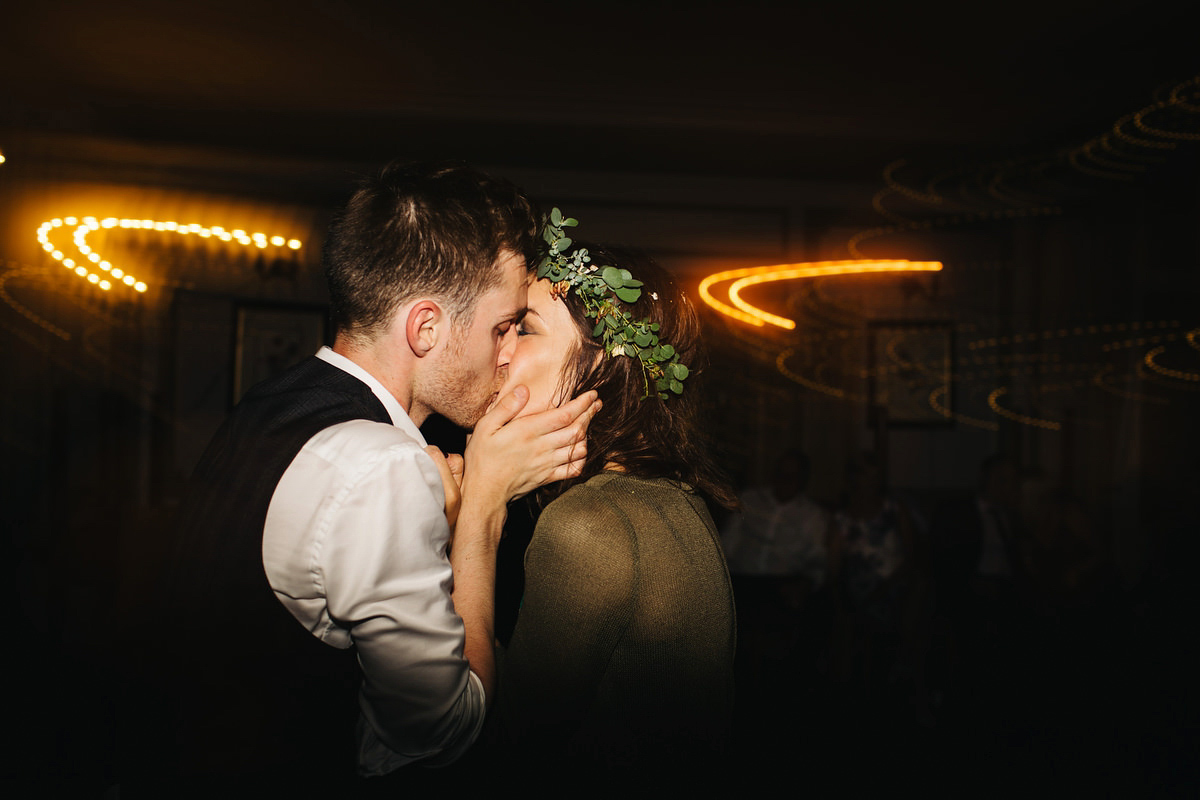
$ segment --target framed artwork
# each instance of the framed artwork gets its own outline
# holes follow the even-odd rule
[[[884,412],[888,426],[936,426],[953,424],[953,329],[951,324],[941,322],[882,321],[871,323],[868,354],[869,391],[875,413]]]
[[[236,310],[235,350],[232,400],[236,404],[253,385],[278,374],[316,352],[326,342],[327,312],[322,306],[307,306],[239,305]]]

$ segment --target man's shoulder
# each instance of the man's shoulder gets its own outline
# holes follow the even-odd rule
[[[304,446],[304,450],[332,461],[355,460],[392,453],[424,452],[424,445],[407,432],[393,424],[364,419],[353,419],[327,427],[315,434]]]

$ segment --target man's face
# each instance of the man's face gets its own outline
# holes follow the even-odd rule
[[[516,325],[526,308],[529,277],[523,257],[503,250],[495,267],[500,273],[500,281],[479,298],[469,325],[465,330],[455,329],[439,367],[429,386],[427,406],[461,427],[471,429],[488,408],[506,374],[508,362],[516,343]]]

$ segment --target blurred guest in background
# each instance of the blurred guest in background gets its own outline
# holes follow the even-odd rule
[[[936,512],[932,528],[932,560],[938,619],[946,626],[949,639],[947,653],[940,666],[945,687],[952,696],[973,693],[999,700],[1013,681],[1007,663],[1013,658],[1020,610],[1019,602],[1027,596],[1030,549],[1019,509],[1020,483],[1016,462],[1004,455],[992,455],[981,464],[977,491],[971,496],[945,505]]]
[[[830,548],[830,578],[835,604],[831,665],[832,675],[867,704],[879,702],[882,694],[895,697],[900,689],[920,689],[922,674],[921,615],[924,597],[924,574],[918,554],[919,543],[910,514],[904,504],[888,495],[881,466],[873,453],[864,453],[847,463],[844,499],[835,516]]]
[[[724,525],[721,536],[737,600],[739,631],[739,663],[747,688],[771,682],[772,667],[793,669],[797,666],[794,651],[801,633],[814,618],[812,599],[825,580],[827,538],[830,522],[829,513],[804,493],[810,477],[810,461],[803,452],[791,448],[776,458],[769,483],[750,487],[741,494],[741,512],[731,515]]]

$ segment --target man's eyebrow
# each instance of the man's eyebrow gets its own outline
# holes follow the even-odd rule
[[[506,314],[497,322],[497,326],[509,323],[519,324],[530,310],[528,307],[523,307]]]

